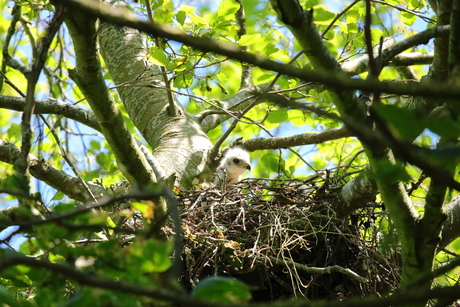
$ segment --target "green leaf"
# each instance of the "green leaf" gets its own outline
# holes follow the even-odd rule
[[[59,191],[57,191],[53,198],[50,200],[62,200],[64,198],[65,194],[63,192]]]
[[[320,7],[318,7],[314,9],[314,11],[313,15],[315,23],[317,23],[322,24],[331,20],[335,17],[335,14]]]
[[[252,44],[261,39],[261,34],[253,34],[249,35],[242,35],[238,43],[241,46],[247,46]]]
[[[13,188],[18,189],[27,193],[29,193],[29,188],[26,182],[18,177],[16,174],[12,174],[14,175],[7,175],[5,179],[0,181],[0,186],[3,188]]]
[[[150,53],[151,59],[154,63],[161,66],[165,66],[165,67],[169,64],[169,60],[168,59],[162,50],[157,47],[153,47]]]
[[[389,105],[383,105],[376,108],[379,115],[385,120],[388,125],[390,129],[399,140],[412,140],[416,138],[424,129],[426,125],[426,121],[422,115],[413,110],[403,108],[399,108],[395,106]]]
[[[265,49],[265,52],[267,55],[275,53],[279,51],[280,50],[273,45],[272,44],[268,44]]]
[[[172,265],[171,256],[173,245],[171,241],[162,242],[157,240],[151,240],[147,241],[139,239],[134,242],[130,247],[132,253],[131,253],[129,261],[133,265],[141,268],[142,272],[146,273],[159,272],[164,272],[168,270]]]
[[[4,286],[0,285],[0,302],[2,302],[2,306],[17,307],[21,307],[21,306],[14,298],[13,294],[8,291]]]
[[[284,169],[284,160],[280,160],[279,156],[271,153],[267,153],[261,157],[261,161],[264,166],[272,171],[277,173],[281,170]],[[281,167],[280,168],[279,163],[281,163]]]
[[[401,12],[401,19],[403,23],[409,26],[412,26],[415,21],[416,21],[417,17],[416,15],[406,12]]]
[[[206,25],[207,23],[203,18],[195,14],[191,13],[190,12],[189,16],[193,24],[198,25]]]
[[[186,74],[178,76],[179,77],[174,78],[174,86],[177,88],[185,88],[189,87],[192,83],[193,82],[194,74],[192,73],[186,73]]]
[[[218,303],[229,303],[238,304],[247,303],[251,298],[251,294],[247,285],[240,281],[232,278],[215,276],[206,278],[199,282],[195,288],[192,291],[191,295],[195,298]]]
[[[302,126],[306,124],[306,117],[304,113],[302,111],[298,110],[290,110],[288,111],[289,117],[289,121],[295,126]]]
[[[275,77],[274,74],[267,73],[257,76],[256,80],[257,84],[260,84],[270,82]]]
[[[4,278],[10,280],[15,287],[22,288],[26,288],[31,286],[31,282],[27,275],[25,274],[15,267],[9,267],[9,268],[3,271],[2,272],[2,278]],[[30,271],[29,270],[28,267],[26,272]]]
[[[182,11],[179,11],[176,15],[176,19],[183,27],[186,17],[186,12]]]
[[[226,0],[222,2],[218,9],[218,17],[222,17],[224,18],[229,15],[232,15],[237,12],[240,7],[240,5],[234,1],[232,0]]]
[[[109,157],[103,152],[100,152],[100,153],[96,155],[96,162],[104,169],[108,169],[111,161]]]
[[[147,203],[135,202],[131,202],[131,204],[135,209],[139,211],[145,216],[150,213],[151,209],[150,210],[150,205],[146,204]]]
[[[100,142],[94,141],[94,140],[90,142],[91,149],[92,148],[98,150],[102,149],[101,148],[101,146]]]
[[[355,24],[355,27],[361,15],[357,9],[352,9],[354,10],[348,10],[350,11],[346,12],[346,16],[345,14],[347,24]]]
[[[305,0],[303,4],[304,7],[308,9],[313,8],[317,6],[321,3],[321,0]]]
[[[280,123],[284,122],[288,120],[288,112],[287,110],[283,108],[284,109],[278,109],[272,110],[269,114],[267,118],[267,122],[270,123]]]
[[[21,129],[20,125],[13,123],[11,123],[7,131],[7,134],[9,138],[14,140],[19,139],[20,139],[21,135]]]
[[[165,0],[144,0],[146,1],[150,1],[151,5],[151,7],[153,10],[158,8],[162,6],[164,1]]]

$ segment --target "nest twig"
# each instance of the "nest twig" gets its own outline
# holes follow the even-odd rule
[[[395,289],[399,279],[400,263],[396,247],[385,251],[378,250],[382,240],[376,221],[386,220],[386,215],[381,204],[370,204],[367,208],[361,209],[345,220],[336,218],[335,208],[341,204],[338,194],[343,185],[321,176],[315,176],[305,180],[245,179],[237,185],[227,186],[225,192],[212,188],[181,191],[178,196],[184,232],[184,251],[182,256],[186,266],[181,281],[191,287],[205,277],[216,275],[233,276],[254,287],[253,296],[254,302],[301,296],[311,299],[340,299],[354,295],[385,294]]]

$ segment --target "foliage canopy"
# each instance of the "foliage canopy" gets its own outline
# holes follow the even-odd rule
[[[302,297],[336,299],[379,294],[381,306],[434,303],[445,306],[459,299],[460,202],[456,168],[459,161],[460,0],[398,1],[243,0],[193,1],[158,0],[134,2],[82,0],[1,1],[0,40],[3,46],[0,91],[0,224],[3,230],[0,254],[0,301],[9,306],[125,306],[147,306],[169,301],[176,305],[219,306],[223,304],[247,304],[257,290],[248,286],[256,272],[267,276],[254,278],[274,281],[264,298],[253,296],[253,302],[298,297],[294,304],[306,304]],[[237,145],[251,152],[252,171],[241,185],[220,189],[206,185],[226,148]],[[318,291],[318,276],[331,276],[330,287],[338,274],[362,292],[346,292],[347,283]],[[390,273],[387,277],[367,266],[364,254],[382,258],[375,262]],[[322,241],[321,262],[304,256]],[[363,259],[355,261],[336,245],[343,244]],[[236,279],[231,267],[247,268],[249,274]],[[253,271],[255,250],[266,262]],[[369,286],[382,276],[389,278],[384,287]],[[248,213],[252,224],[238,224]],[[376,299],[370,298],[359,303],[373,305]],[[366,278],[353,271],[359,265]],[[346,254],[340,262],[333,252]],[[191,267],[200,268],[188,279]]]

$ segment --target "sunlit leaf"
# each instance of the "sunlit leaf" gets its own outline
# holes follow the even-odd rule
[[[102,149],[101,148],[101,146],[100,142],[94,141],[94,140],[90,142],[90,146],[95,149],[98,150]]]
[[[60,200],[64,198],[65,194],[62,192],[61,191],[57,191],[56,193],[51,200]]]
[[[187,74],[180,75],[175,78],[174,79],[174,86],[178,88],[185,88],[189,87],[192,83],[193,82],[194,74],[192,73],[185,73]]]
[[[186,17],[186,12],[181,10],[182,11],[179,11],[176,15],[176,19],[183,27]]]
[[[242,35],[238,43],[241,46],[245,46],[253,44],[261,38],[261,34],[253,34],[249,35]]]
[[[163,66],[168,66],[169,62],[168,58],[166,56],[162,50],[156,47],[153,47],[150,53],[151,58],[150,59],[155,63],[158,65]]]
[[[191,13],[190,14],[189,16],[190,18],[193,23],[194,24],[198,25],[202,25],[206,24],[206,21],[201,17],[195,14]]]
[[[288,121],[288,112],[287,110],[283,108],[284,109],[279,109],[271,110],[267,118],[267,122],[272,123],[281,123],[286,121],[287,119]]]
[[[326,24],[330,21],[335,17],[335,14],[329,11],[327,11],[321,7],[318,7],[314,9],[314,13],[313,14],[315,22],[319,24]]]
[[[417,17],[416,15],[406,12],[401,12],[401,19],[403,22],[405,24],[409,26],[414,25],[412,24],[416,21]]]
[[[224,18],[228,15],[229,15],[233,14],[237,12],[240,6],[240,5],[233,0],[224,0],[220,5],[218,9],[218,17],[224,17]]]

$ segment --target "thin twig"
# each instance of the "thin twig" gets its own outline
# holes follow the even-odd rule
[[[322,32],[321,37],[325,38],[324,37],[327,33],[332,27],[338,19],[342,16],[355,5],[362,0],[356,0],[353,2],[345,8],[338,14],[337,14],[325,30]]]
[[[50,24],[46,31],[44,36],[41,41],[32,69],[28,77],[26,104],[24,108],[21,126],[22,139],[21,152],[14,165],[18,176],[28,185],[27,175],[29,166],[28,159],[28,155],[32,146],[31,145],[32,134],[30,126],[31,117],[34,112],[35,104],[35,87],[42,69],[48,56],[48,51],[52,42],[52,41],[64,20],[67,8],[62,5],[56,6],[56,11]]]

